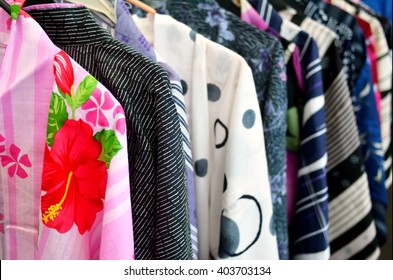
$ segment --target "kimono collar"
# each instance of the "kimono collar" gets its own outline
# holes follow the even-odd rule
[[[61,6],[49,4],[45,4],[43,5],[31,6],[24,8],[43,28],[47,34],[56,45],[83,45],[100,44],[107,41],[112,40],[112,36],[98,25],[88,8],[80,5],[71,5]]]

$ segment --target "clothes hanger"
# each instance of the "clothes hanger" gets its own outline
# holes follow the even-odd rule
[[[10,5],[4,0],[0,0],[0,4],[1,8],[5,10],[8,14],[12,14],[11,13]]]
[[[46,4],[55,3],[55,1],[53,0],[26,0],[23,6],[24,7],[40,4]]]
[[[153,14],[157,13],[156,12],[156,10],[148,5],[138,0],[126,0],[130,3],[143,10],[148,13]]]

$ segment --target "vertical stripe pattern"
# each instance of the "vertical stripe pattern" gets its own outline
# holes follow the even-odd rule
[[[301,133],[299,153],[300,159],[296,189],[296,201],[295,214],[289,228],[290,248],[291,257],[297,259],[308,259],[310,255],[319,256],[325,259],[329,257],[328,216],[328,192],[326,176],[326,168],[327,162],[326,145],[325,98],[323,94],[322,69],[317,47],[313,39],[307,34],[301,30],[291,31],[294,27],[288,23],[284,24],[279,16],[267,1],[261,1],[260,17],[269,25],[269,29],[274,35],[274,32],[283,34],[284,38],[295,43],[299,49],[300,56],[301,78],[304,84],[303,92],[295,92],[295,97],[298,101],[301,113]]]
[[[354,224],[347,224],[338,235],[334,229],[341,224],[342,215],[350,217],[357,216],[359,222],[376,227],[371,214],[371,201],[369,196],[363,199],[363,203],[359,203],[358,196],[345,196],[345,193],[357,188],[369,195],[367,178],[364,169],[360,147],[359,134],[346,76],[343,69],[336,44],[336,34],[321,24],[299,13],[291,19],[316,39],[321,54],[325,87],[327,124],[328,128],[327,141],[327,146],[329,158],[328,165],[329,207],[329,214],[330,226],[329,230],[332,259],[339,258],[348,259],[354,256],[353,250],[346,250],[347,254],[337,257],[335,253],[362,234]],[[367,250],[370,257],[376,249],[375,241],[371,242],[365,241],[354,243],[358,249]],[[318,8],[310,9],[316,12]],[[344,198],[348,204],[343,204]],[[341,238],[342,242],[337,242]]]
[[[115,28],[115,37],[120,41],[138,51],[145,56],[150,58],[154,61],[159,63],[168,73],[171,86],[173,99],[179,119],[181,133],[186,166],[188,192],[190,208],[190,215],[191,239],[193,251],[193,259],[198,259],[198,241],[196,215],[196,208],[194,178],[194,172],[192,158],[191,146],[185,101],[183,88],[179,77],[175,70],[162,60],[159,54],[155,53],[155,51],[141,32],[133,20],[132,15],[129,9],[131,5],[128,1],[118,0],[116,10],[117,20]]]

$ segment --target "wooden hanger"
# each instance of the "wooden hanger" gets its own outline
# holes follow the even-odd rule
[[[129,2],[133,5],[134,5],[148,13],[153,14],[157,13],[156,12],[156,10],[148,5],[138,0],[126,0]]]

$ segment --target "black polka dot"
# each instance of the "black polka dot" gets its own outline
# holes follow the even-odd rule
[[[243,116],[243,124],[245,128],[249,129],[253,127],[255,123],[255,118],[256,116],[254,111],[250,109],[245,112]]]
[[[181,80],[181,84],[183,89],[183,95],[186,95],[188,90],[188,86],[186,82],[183,80]]]
[[[213,84],[209,84],[207,85],[208,91],[208,97],[209,101],[215,102],[219,100],[221,95],[221,91],[219,87]]]
[[[224,125],[226,124],[222,123],[219,119],[217,119],[214,125],[214,129],[216,141],[216,148],[219,149],[224,147],[228,139],[228,128]]]
[[[221,218],[220,239],[219,248],[219,257],[222,258],[227,258],[236,255],[236,252],[239,246],[240,240],[240,232],[238,227],[236,223],[232,220],[222,215]]]
[[[196,41],[196,37],[197,33],[193,30],[191,30],[189,34],[189,35],[191,39],[191,40],[195,42]]]
[[[208,167],[208,161],[206,159],[202,159],[195,162],[195,174],[196,172],[197,176],[202,177],[206,176]]]
[[[227,188],[227,178],[225,174],[224,175],[224,181],[223,192],[225,192]]]

